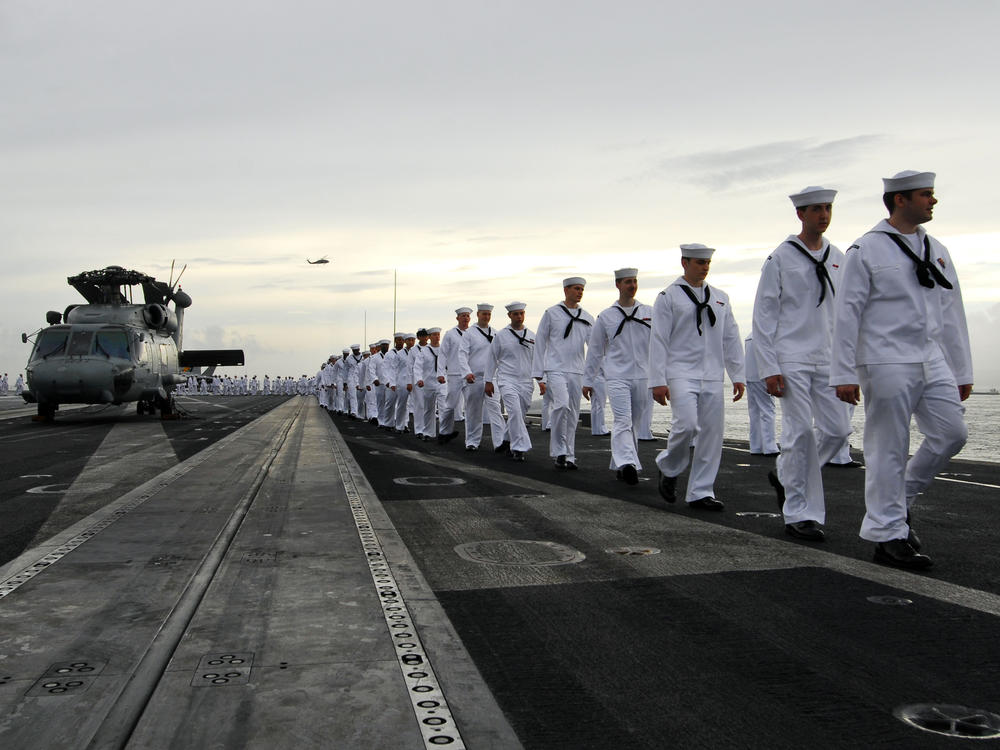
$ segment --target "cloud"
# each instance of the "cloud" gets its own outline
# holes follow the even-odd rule
[[[715,193],[765,183],[797,174],[814,174],[818,167],[841,167],[859,159],[874,147],[886,142],[887,135],[869,134],[817,143],[811,139],[779,141],[736,149],[705,151],[660,159],[651,169],[640,175],[640,179],[658,179],[681,180]]]

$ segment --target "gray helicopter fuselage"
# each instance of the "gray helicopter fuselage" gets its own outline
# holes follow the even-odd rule
[[[41,329],[26,367],[28,391],[32,400],[40,404],[80,403],[93,404],[120,404],[125,402],[165,400],[185,378],[179,374],[178,349],[175,337],[179,325],[174,312],[162,305],[128,304],[124,305],[88,304],[74,306],[67,310],[64,322]]]

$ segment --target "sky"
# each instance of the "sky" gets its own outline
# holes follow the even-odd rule
[[[1000,256],[1000,218],[990,197],[997,166],[1000,103],[995,95],[1000,5],[995,0],[889,3],[846,1],[818,6],[787,1],[682,3],[655,1],[305,1],[1,0],[0,10],[0,236],[4,286],[0,298],[0,371],[21,372],[30,350],[19,337],[43,326],[45,313],[81,301],[65,279],[82,271],[118,264],[162,278],[187,265],[180,285],[194,299],[184,324],[186,348],[244,348],[247,375],[312,375],[331,352],[423,326],[454,326],[454,308],[490,302],[498,328],[506,323],[504,303],[526,301],[530,328],[562,296],[561,279],[581,274],[589,280],[582,305],[595,314],[615,300],[613,269],[637,266],[643,302],[680,275],[679,243],[700,242],[717,248],[708,282],[728,292],[742,333],[748,335],[759,268],[771,249],[799,228],[788,195],[810,184],[838,189],[829,239],[844,249],[883,217],[881,178],[905,169],[936,172],[938,205],[928,230],[948,246],[958,270],[969,323],[978,390],[1000,387]]]

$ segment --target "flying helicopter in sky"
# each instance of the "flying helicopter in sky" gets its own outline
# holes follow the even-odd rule
[[[329,263],[328,256],[325,255],[320,258],[314,261],[307,258],[307,264],[325,264]]]
[[[38,421],[52,421],[60,403],[113,404],[137,402],[137,414],[153,414],[159,409],[162,418],[175,416],[174,387],[186,381],[191,368],[244,365],[243,350],[184,350],[183,345],[184,312],[193,299],[178,286],[186,266],[174,281],[172,264],[170,281],[165,283],[143,273],[118,266],[84,272],[66,279],[88,303],[70,305],[61,313],[53,310],[45,314],[48,325],[31,335],[22,334],[23,344],[34,338],[34,345],[26,367],[27,387],[22,395],[26,402],[38,404]],[[132,286],[142,287],[143,302],[132,302]]]

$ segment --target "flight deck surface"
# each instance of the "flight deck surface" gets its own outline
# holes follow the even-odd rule
[[[640,444],[647,480],[629,488],[608,470],[608,439],[578,432],[579,472],[556,471],[547,457],[546,436],[534,425],[528,462],[519,465],[489,449],[466,453],[460,439],[441,446],[323,412],[312,398],[294,397],[230,430],[216,430],[202,448],[147,462],[144,476],[119,480],[99,508],[81,507],[0,568],[0,747],[249,748],[578,748],[711,747],[954,747],[956,739],[919,730],[893,714],[922,703],[999,713],[997,641],[1000,598],[994,506],[1000,496],[1000,466],[954,461],[920,504],[914,523],[936,567],[922,575],[872,564],[871,545],[857,539],[864,471],[826,469],[828,542],[815,546],[786,537],[765,474],[773,462],[727,444],[716,490],[728,509],[710,514],[664,504],[656,492],[653,456],[666,442]],[[92,436],[65,456],[95,472],[109,446]],[[190,408],[210,414],[239,400],[207,397]],[[25,502],[8,475],[4,503]],[[172,428],[145,421],[147,432]]]

